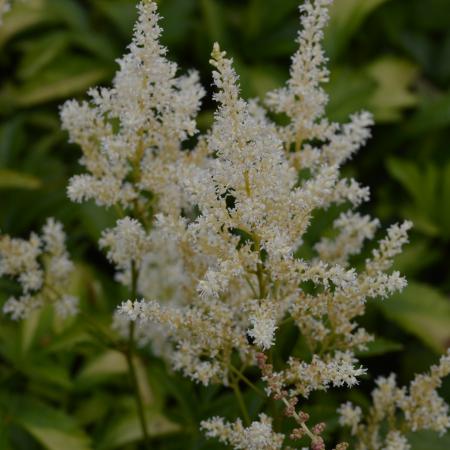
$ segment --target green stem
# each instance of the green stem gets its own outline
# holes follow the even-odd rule
[[[252,389],[260,396],[264,398],[266,398],[266,396],[263,391],[262,391],[251,382],[245,375],[232,365],[230,365],[230,368],[234,374],[250,387]]]
[[[135,333],[135,322],[130,320],[129,326],[128,347],[125,353],[126,359],[135,397],[139,417],[142,430],[143,438],[146,449],[150,450],[150,442],[145,413],[144,405],[140,395],[138,380],[136,371],[133,359],[135,342],[134,343]],[[132,277],[131,288],[130,292],[132,300],[135,300],[137,288],[137,278],[138,274],[134,263],[133,261],[131,267]]]
[[[235,378],[230,386],[232,387],[236,397],[242,413],[244,420],[244,421],[247,426],[251,424],[251,422],[249,414],[239,386],[238,382]]]

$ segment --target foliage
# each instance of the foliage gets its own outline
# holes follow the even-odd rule
[[[99,344],[109,339],[109,319],[116,305],[126,297],[126,292],[111,280],[111,269],[96,248],[101,231],[114,223],[115,215],[92,204],[73,205],[66,198],[67,179],[78,171],[78,150],[69,144],[59,125],[58,107],[67,97],[80,96],[92,85],[109,83],[116,68],[114,62],[129,41],[136,16],[134,0],[17,0],[0,28],[0,231],[25,237],[31,229],[41,228],[47,216],[54,216],[65,224],[75,264],[70,290],[79,297],[88,317],[62,322],[47,308],[18,325],[2,317],[0,328],[0,447],[6,450],[139,448],[138,412],[129,391],[129,382],[123,355]],[[402,383],[410,381],[414,374],[425,370],[450,343],[450,271],[448,263],[450,228],[450,159],[448,150],[450,114],[450,3],[446,0],[336,0],[325,40],[333,74],[326,90],[332,95],[327,114],[338,122],[361,107],[374,112],[376,123],[372,141],[346,170],[371,187],[372,199],[367,208],[388,224],[403,218],[414,221],[412,241],[395,265],[412,282],[404,292],[380,305],[371,304],[363,325],[380,336],[360,358],[374,376],[396,370]],[[160,7],[165,33],[162,39],[182,68],[200,68],[203,86],[211,85],[207,62],[213,41],[218,41],[234,57],[244,97],[262,96],[268,90],[280,86],[287,77],[288,59],[295,49],[294,39],[298,24],[297,0],[160,0]],[[199,422],[217,413],[234,419],[240,413],[230,393],[218,387],[196,387],[170,371],[161,360],[145,351],[136,357],[139,385],[154,449],[202,448],[224,448],[203,438],[197,430]],[[306,407],[313,420],[327,418],[327,434],[337,432],[336,409],[343,397],[339,391],[329,395],[321,410]],[[301,354],[305,344],[288,325],[280,330],[281,354]],[[423,433],[412,436],[413,450],[447,448],[448,435],[441,440]],[[211,123],[213,106],[207,101],[200,116],[200,127],[205,130]],[[254,416],[260,410],[261,399],[249,390],[244,395]],[[370,383],[365,383],[353,394],[355,403],[367,403]],[[1,280],[0,301],[5,301],[15,286]],[[312,234],[322,234],[325,218],[316,217]],[[103,328],[89,326],[89,316],[94,316]],[[450,399],[450,385],[442,386],[443,397]],[[319,395],[310,402],[318,405]]]

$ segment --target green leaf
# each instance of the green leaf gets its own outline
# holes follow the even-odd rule
[[[103,230],[114,226],[116,221],[116,216],[112,210],[97,206],[93,201],[82,203],[79,208],[80,218],[84,229],[94,241],[98,240]]]
[[[21,46],[24,48],[25,53],[20,63],[17,73],[18,77],[23,80],[34,76],[47,65],[69,45],[69,38],[68,33],[54,32],[45,34],[39,37],[35,37]]]
[[[70,378],[68,368],[62,365],[54,363],[47,359],[40,359],[34,358],[29,361],[23,371],[30,379],[36,381],[39,385],[48,384],[52,385],[52,387],[59,387],[69,391],[72,388],[73,384]]]
[[[389,299],[385,301],[380,301],[379,306],[387,318],[395,322],[404,330],[415,335],[436,352],[444,352],[449,345],[450,341],[450,304],[449,299],[440,294],[437,290],[427,285],[414,282],[411,282],[402,292],[394,295]]]
[[[417,67],[408,61],[395,57],[385,56],[373,62],[367,67],[367,71],[377,84],[375,91],[370,99],[369,110],[373,111],[378,122],[394,121],[400,119],[402,109],[414,106],[417,102],[417,96],[409,89],[418,74]]]
[[[41,319],[43,313],[42,309],[37,309],[31,313],[28,317],[21,322],[21,348],[24,355],[30,350],[36,337],[37,332],[39,327],[39,323]]]
[[[79,32],[87,32],[88,24],[87,15],[80,2],[73,0],[46,0],[45,10],[50,12],[57,20],[66,24],[70,27]]]
[[[243,31],[251,38],[259,39],[263,34],[267,34],[268,30],[280,30],[286,26],[286,21],[294,15],[296,20],[299,24],[299,18],[298,7],[300,2],[297,0],[285,0],[280,2],[279,0],[249,0],[245,18],[245,26]]]
[[[123,354],[114,350],[110,350],[103,353],[89,362],[77,377],[77,384],[85,386],[100,382],[112,376],[121,375],[127,372],[127,363]]]
[[[264,99],[267,93],[279,87],[284,81],[284,73],[275,66],[257,66],[259,65],[247,66],[241,65],[237,67],[240,74],[241,85],[244,97],[250,98],[257,97]]]
[[[170,1],[163,1],[159,6],[159,10],[162,18],[162,25],[164,29],[164,33],[162,35],[163,42],[170,48],[176,45],[185,45],[186,40],[188,39],[196,20],[196,0],[172,0]]]
[[[325,32],[325,40],[324,44],[328,55],[333,59],[338,57],[348,45],[350,40],[362,24],[365,19],[378,7],[388,0],[335,0],[330,10],[330,22]]]
[[[413,433],[408,433],[407,438],[411,445],[411,450],[448,450],[450,447],[450,433],[446,433],[443,437],[439,436],[436,432],[428,431],[420,431]]]
[[[57,410],[41,402],[23,397],[12,397],[8,396],[1,399],[3,405],[7,410],[13,422],[23,428],[30,434],[45,448],[49,450],[92,450],[89,437],[81,430],[73,419],[60,410]]]
[[[401,343],[380,337],[371,342],[367,346],[367,350],[357,352],[357,357],[369,357],[382,355],[387,353],[400,351],[403,349],[403,345]]]
[[[432,248],[428,240],[421,239],[421,240],[411,242],[403,249],[402,253],[396,256],[394,268],[402,273],[406,273],[410,276],[415,274],[438,262],[440,255],[439,251],[435,248]],[[414,222],[415,226],[416,228],[416,222]]]
[[[92,55],[96,56],[109,63],[117,58],[115,46],[113,46],[111,40],[106,36],[101,35],[90,29],[88,33],[79,33],[73,32],[69,34],[69,36],[74,45],[78,46],[85,50],[89,51]]]
[[[424,233],[434,237],[440,234],[444,236],[448,236],[447,220],[449,220],[447,211],[443,210],[441,205],[446,205],[450,198],[447,176],[450,171],[446,164],[442,169],[431,163],[420,164],[409,160],[403,159],[389,158],[387,162],[388,169],[392,176],[399,181],[412,198],[414,204],[403,207],[403,213],[415,223],[416,228]]]
[[[349,67],[335,67],[331,74],[330,83],[325,87],[330,96],[330,100],[327,106],[327,113],[333,120],[342,121],[347,121],[350,114],[362,109],[367,108],[376,89],[376,82],[366,73],[355,70]]]
[[[111,414],[111,410],[116,403],[116,392],[111,392],[108,394],[103,391],[97,391],[80,402],[74,414],[80,424],[84,426],[91,424],[97,424],[106,417]]]
[[[142,439],[142,430],[139,418],[136,411],[132,411],[111,422],[96,447],[99,450],[117,448]],[[165,417],[160,412],[148,408],[145,412],[148,431],[151,437],[156,437],[180,431],[180,427]]]
[[[83,343],[89,343],[91,344],[95,342],[93,338],[87,333],[79,323],[64,332],[55,336],[51,343],[45,348],[45,353],[55,353],[63,351],[73,350],[76,345]]]
[[[98,61],[90,58],[64,54],[62,58],[56,59],[42,71],[37,75],[21,85],[15,86],[6,86],[0,93],[0,108],[4,110],[13,107],[28,107],[50,101],[68,97],[77,93],[85,91],[89,87],[96,84],[110,75],[110,68],[105,66],[99,65]]]
[[[44,8],[45,0],[29,0],[25,2],[16,2],[13,9],[9,13],[5,15],[4,20],[0,28],[0,48],[10,39],[15,35],[31,27],[41,23],[45,23],[51,21],[51,17]]]
[[[41,181],[36,177],[32,175],[19,172],[14,170],[6,169],[0,169],[0,189],[9,189],[13,188],[20,189],[39,189],[42,185]]]
[[[420,107],[407,124],[405,128],[406,131],[409,135],[414,136],[425,132],[429,132],[448,126],[450,123],[450,91],[449,91],[425,103]]]
[[[425,212],[430,218],[436,208],[436,204],[438,191],[439,175],[437,168],[433,164],[420,165],[417,163],[409,160],[394,158],[387,159],[387,167],[392,176],[399,181],[408,192],[416,204],[418,210]]]
[[[135,2],[130,2],[126,0],[95,0],[95,4],[99,11],[106,16],[125,37],[128,38],[131,34],[132,27],[136,20],[137,12]]]

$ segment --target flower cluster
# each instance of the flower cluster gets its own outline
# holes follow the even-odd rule
[[[161,31],[155,1],[145,0],[138,5],[139,17],[128,53],[118,61],[120,66],[111,88],[91,89],[89,102],[68,101],[61,110],[62,122],[72,141],[81,146],[86,173],[72,177],[67,192],[72,201],[94,200],[98,205],[114,208],[120,217],[114,227],[103,232],[99,243],[117,270],[117,279],[130,288],[130,298],[119,306],[113,324],[117,331],[153,348],[190,379],[203,384],[219,383],[237,390],[247,368],[258,364],[267,385],[266,394],[284,402],[287,415],[297,423],[290,437],[295,440],[308,434],[312,450],[324,450],[322,422],[308,428],[306,413],[294,409],[300,398],[308,398],[312,392],[337,387],[353,387],[366,372],[354,355],[373,338],[355,319],[364,314],[368,299],[384,299],[405,287],[406,281],[391,265],[406,243],[411,223],[393,224],[360,265],[354,265],[352,257],[365,251],[366,242],[376,240],[380,221],[356,212],[356,208],[370,197],[368,189],[341,175],[341,168],[369,138],[372,116],[365,111],[352,115],[347,123],[334,123],[324,116],[328,98],[322,86],[329,76],[321,42],[331,0],[307,0],[301,8],[301,30],[298,36],[299,49],[293,56],[289,79],[284,87],[268,94],[264,102],[242,99],[232,59],[214,43],[211,58],[217,107],[212,128],[187,148],[186,140],[196,133],[195,118],[204,92],[194,71],[177,77],[177,66],[166,58],[166,50],[159,42]],[[402,398],[394,387],[388,396],[376,394],[387,389],[393,381],[381,380],[373,398],[384,415],[400,407],[411,429],[429,428],[441,431],[449,425],[442,418],[444,406],[434,393],[439,381],[447,372],[442,362],[428,378],[420,378]],[[282,449],[285,437],[272,429],[271,419],[262,413],[257,421],[228,423],[217,417],[202,423],[206,434],[239,449]],[[371,436],[370,449],[403,447],[404,437],[393,427],[382,442],[377,440],[378,425],[361,425],[362,411],[347,404],[341,408],[343,423],[350,425],[354,434]],[[275,368],[267,362],[267,355],[277,345],[277,331],[287,323],[297,328],[307,346],[304,357],[289,357]],[[312,243],[313,257],[301,257],[313,217],[332,206],[340,211],[333,223],[333,235]],[[423,407],[434,415],[434,425],[426,421]],[[289,120],[283,127],[276,121],[280,113]],[[343,442],[336,449],[347,448]]]
[[[275,345],[277,329],[289,318],[298,327],[309,347],[310,357],[306,361],[291,357],[279,371],[262,372],[271,396],[282,385],[289,389],[289,397],[279,394],[292,408],[297,397],[334,386],[354,386],[365,372],[358,364],[353,351],[363,348],[372,337],[353,320],[363,314],[368,298],[385,298],[407,284],[399,273],[390,271],[395,257],[406,242],[410,223],[394,224],[358,270],[350,265],[350,258],[361,252],[366,241],[374,240],[379,221],[359,214],[353,209],[368,198],[368,190],[353,180],[340,177],[340,168],[370,137],[371,116],[364,112],[352,116],[347,124],[332,123],[324,115],[327,98],[321,86],[328,76],[321,44],[329,0],[318,0],[302,6],[302,28],[298,40],[300,47],[295,55],[286,87],[267,95],[266,107],[274,113],[284,113],[290,120],[289,125],[279,126],[269,118],[264,107],[256,101],[246,101],[240,97],[238,78],[231,61],[215,43],[211,60],[218,107],[211,130],[189,154],[190,162],[180,150],[180,142],[190,133],[170,131],[177,145],[159,139],[160,147],[144,138],[154,126],[152,120],[133,129],[134,123],[146,115],[135,111],[126,117],[116,114],[120,121],[119,130],[94,141],[101,154],[108,155],[113,141],[132,130],[133,140],[138,137],[140,152],[122,156],[134,178],[125,170],[116,195],[105,202],[102,192],[93,190],[89,196],[74,194],[75,179],[68,191],[75,200],[91,196],[100,204],[130,207],[138,221],[128,218],[118,222],[117,227],[104,233],[100,245],[109,248],[109,258],[117,265],[121,280],[129,284],[131,266],[136,268],[138,281],[144,274],[157,273],[166,260],[177,262],[172,283],[159,290],[138,282],[138,293],[149,300],[131,299],[121,305],[115,319],[117,328],[135,321],[143,342],[152,341],[156,334],[165,340],[165,355],[177,369],[197,382],[235,384],[235,354],[245,366],[255,364],[260,350],[266,351]],[[215,436],[237,448],[278,448],[282,445],[266,420],[262,418],[245,429],[240,421],[230,425],[217,418],[204,424],[209,436]],[[337,236],[320,240],[315,245],[316,256],[310,259],[299,258],[297,254],[316,211],[329,208],[333,203],[344,210],[334,222]],[[162,172],[163,148],[170,153],[176,147],[165,174],[174,166],[183,176],[176,178],[164,177],[168,186],[143,184],[143,180]],[[149,33],[159,36],[153,3],[142,3],[136,34],[140,36],[139,26],[150,23]],[[149,229],[143,209],[147,197],[143,190],[159,200],[154,230]],[[150,235],[154,232],[176,258],[158,260],[165,248],[157,248]],[[95,94],[93,112],[102,102],[98,99],[120,99],[122,86],[117,85],[115,96]],[[324,448],[318,424],[310,437],[312,448]],[[113,126],[105,119],[115,111],[111,106],[100,114],[103,127]],[[142,65],[131,69],[130,79],[134,81],[149,60],[142,60]],[[180,215],[181,208],[197,207],[198,216]],[[63,110],[63,117],[69,129],[72,123]],[[161,114],[159,123],[163,126],[169,118]],[[97,130],[95,119],[90,119],[90,129]],[[156,43],[149,36],[142,46]],[[195,102],[196,107],[186,114],[191,118],[199,104]],[[133,191],[128,201],[120,195]],[[126,141],[129,152],[137,146]],[[259,430],[260,442],[254,435],[255,428]],[[107,157],[108,164],[120,160]],[[163,290],[175,293],[167,298]],[[299,176],[300,167],[308,176]],[[88,137],[84,131],[78,142]],[[177,205],[169,210],[164,204]]]
[[[284,435],[272,432],[272,420],[264,414],[260,414],[259,421],[253,421],[248,428],[245,428],[239,419],[234,423],[226,423],[221,417],[215,417],[201,423],[201,427],[205,430],[207,437],[216,438],[221,442],[230,445],[235,449],[244,450],[278,450],[282,448]]]
[[[183,196],[178,187],[177,179],[182,171],[179,167],[185,160],[194,156],[181,153],[181,142],[196,132],[194,117],[198,110],[203,91],[198,82],[198,76],[195,71],[183,76],[176,77],[177,66],[165,58],[166,50],[159,42],[160,31],[155,3],[144,1],[139,4],[139,17],[128,53],[118,61],[120,68],[116,75],[111,88],[91,89],[89,102],[67,101],[61,111],[62,127],[69,132],[70,140],[82,147],[83,155],[81,162],[90,173],[72,177],[68,189],[69,197],[76,202],[93,198],[98,205],[128,207],[132,206],[139,211],[145,220],[150,212],[149,197],[163,196],[165,201],[158,204],[167,213],[172,212],[179,213]]]
[[[66,317],[76,314],[78,307],[78,299],[67,294],[73,265],[65,248],[65,234],[60,223],[50,218],[43,227],[41,236],[32,233],[28,240],[15,238],[5,235],[0,236],[0,277],[5,275],[15,278],[20,285],[22,293],[17,297],[10,297],[3,306],[3,311],[14,319],[22,319],[26,317],[35,309],[41,306],[46,302],[51,302],[59,316]]]
[[[325,450],[325,444],[321,435],[325,429],[325,423],[321,422],[316,424],[310,429],[307,425],[310,416],[305,412],[300,410],[296,410],[296,406],[298,402],[297,393],[295,390],[287,390],[281,374],[273,372],[273,365],[267,363],[267,356],[262,353],[257,355],[258,364],[263,374],[263,379],[267,384],[267,392],[276,400],[281,400],[285,406],[284,412],[286,416],[294,419],[297,427],[293,429],[289,438],[295,441],[301,439],[306,435],[311,440],[311,450]],[[348,444],[344,442],[338,444],[335,450],[347,450]],[[344,383],[338,376],[338,386]],[[353,381],[350,382],[347,380],[350,386]]]
[[[195,118],[204,92],[198,81],[198,74],[193,71],[177,77],[177,66],[166,58],[167,49],[158,42],[161,30],[158,24],[159,19],[154,2],[144,1],[138,4],[139,17],[127,54],[118,61],[120,68],[115,77],[111,88],[99,88],[89,90],[90,100],[79,103],[73,100],[65,103],[61,110],[62,126],[68,131],[70,140],[81,147],[83,155],[80,161],[89,172],[71,177],[68,188],[68,195],[74,201],[94,200],[98,205],[115,208],[120,218],[114,228],[104,231],[100,240],[100,247],[107,250],[108,259],[117,267],[117,279],[129,287],[132,282],[132,266],[138,278],[138,292],[166,297],[169,291],[179,291],[179,277],[170,279],[172,284],[163,281],[169,271],[180,272],[171,268],[171,264],[176,258],[176,251],[159,231],[154,219],[157,213],[178,217],[190,207],[179,183],[189,166],[202,163],[204,150],[200,148],[187,152],[182,143],[196,132]],[[124,321],[116,317],[116,328],[120,329]],[[145,331],[140,336],[145,342]],[[162,270],[165,276],[157,276]]]
[[[364,450],[368,448],[398,450],[407,450],[411,448],[404,434],[406,431],[433,430],[443,435],[450,427],[449,407],[436,391],[441,385],[443,378],[450,374],[450,349],[446,355],[442,356],[438,364],[431,367],[429,374],[418,374],[411,382],[408,388],[399,388],[396,383],[395,375],[378,378],[376,382],[377,386],[372,395],[373,404],[368,412],[364,422],[361,408],[350,403],[343,404],[339,409],[341,425],[350,427],[351,434],[358,438],[357,450]],[[388,426],[387,433],[384,427],[385,422]]]
[[[200,214],[190,220],[161,212],[157,218],[168,238],[178,244],[179,255],[187,274],[187,290],[191,293],[186,302],[162,305],[159,300],[128,302],[118,311],[138,322],[139,327],[151,322],[163,325],[174,344],[172,357],[175,365],[196,380],[228,383],[232,353],[237,352],[245,363],[254,363],[258,349],[266,350],[274,345],[279,324],[289,315],[305,337],[313,356],[320,348],[322,356],[319,362],[316,355],[311,362],[290,360],[284,376],[287,382],[295,384],[308,371],[316,370],[323,378],[322,382],[298,387],[298,392],[308,396],[310,391],[338,384],[335,368],[344,361],[342,377],[352,381],[363,372],[354,367],[353,350],[362,348],[372,338],[353,320],[364,312],[367,298],[386,297],[407,284],[398,272],[389,272],[394,257],[406,241],[410,223],[394,224],[359,271],[349,265],[349,258],[361,251],[366,240],[373,239],[379,224],[377,220],[354,212],[353,208],[368,197],[368,191],[353,180],[340,178],[340,167],[368,138],[371,119],[368,113],[355,114],[348,124],[331,123],[323,116],[326,97],[320,84],[326,79],[325,58],[319,45],[329,2],[322,0],[302,6],[302,30],[299,36],[300,50],[294,55],[290,78],[285,88],[269,94],[267,104],[275,113],[282,112],[292,119],[290,124],[280,127],[269,119],[264,108],[255,101],[248,102],[239,97],[238,77],[225,53],[215,44],[212,54],[213,76],[217,91],[214,96],[219,105],[211,132],[199,140],[194,153],[204,155],[204,162],[184,166],[184,177],[179,182],[189,202],[197,207]],[[315,212],[333,204],[351,207],[337,218],[334,225],[338,232],[334,239],[323,239],[315,245],[317,256],[308,260],[296,256]],[[308,177],[299,178],[298,167],[308,170]],[[312,292],[301,287],[308,283],[315,285]],[[178,320],[179,316],[196,320]]]

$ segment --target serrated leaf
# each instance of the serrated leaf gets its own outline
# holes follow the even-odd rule
[[[410,282],[410,284],[400,293],[394,295],[386,301],[381,301],[378,304],[380,308],[389,319],[395,322],[404,330],[415,335],[431,348],[437,352],[443,352],[449,346],[450,340],[450,304],[449,299],[445,297],[437,290],[427,285],[414,282]]]
[[[39,189],[42,185],[40,179],[32,175],[8,169],[0,169],[0,189],[9,189],[13,188],[18,189]]]

